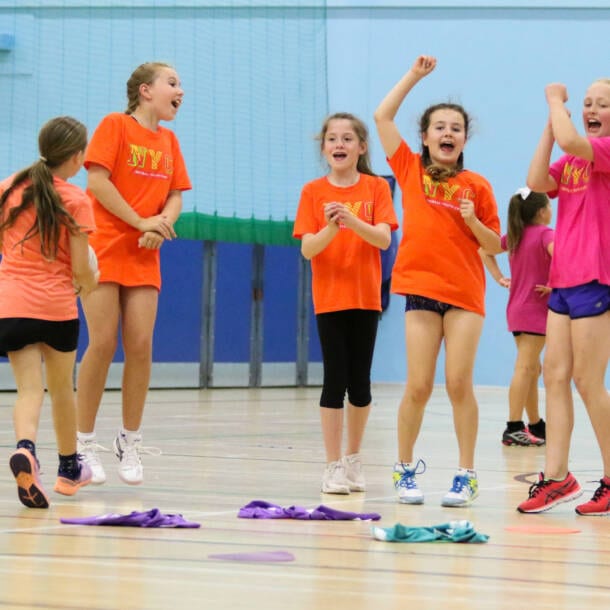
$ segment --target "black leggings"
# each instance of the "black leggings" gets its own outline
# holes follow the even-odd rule
[[[346,390],[350,404],[357,407],[367,407],[371,402],[370,375],[379,316],[379,311],[352,309],[341,311],[317,314],[316,317],[323,358],[324,375],[320,406],[331,408],[342,408]]]

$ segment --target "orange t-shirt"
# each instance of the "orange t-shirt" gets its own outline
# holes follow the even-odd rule
[[[132,116],[120,113],[112,113],[104,118],[93,134],[86,153],[85,166],[98,165],[110,170],[110,179],[122,196],[141,217],[150,217],[158,214],[163,210],[170,191],[191,189],[191,185],[176,136],[172,131],[160,126],[155,133],[140,125]],[[111,213],[91,194],[97,229],[90,239],[97,256],[101,282],[114,282],[126,286],[152,285],[160,290],[161,283],[159,251],[137,247],[141,233]]]
[[[312,259],[312,291],[315,314],[350,309],[360,309],[381,311],[381,261],[379,248],[368,243],[351,230],[343,227],[326,248]],[[387,223],[394,231],[398,226],[389,186],[384,178],[362,174],[357,184],[347,187],[333,186],[325,176],[308,183],[303,188],[292,235],[298,239],[307,234],[315,234],[327,224],[324,215],[324,205],[333,201],[347,205],[358,218],[372,225]]]
[[[18,216],[14,224],[3,231],[2,260],[0,264],[0,318],[19,317],[53,321],[71,320],[78,317],[75,292],[72,282],[72,272],[68,230],[62,226],[58,246],[57,256],[53,261],[42,257],[40,237],[36,235],[19,244],[36,219],[35,209],[32,205]],[[82,189],[55,176],[54,185],[62,200],[64,206],[85,233],[90,233],[95,228],[91,200]],[[30,184],[28,180],[14,190],[7,200],[3,213],[4,220],[10,209],[21,204],[23,191]],[[0,194],[12,184],[13,176],[0,183]]]
[[[458,200],[462,198],[474,201],[476,216],[484,225],[499,234],[500,226],[495,199],[492,188],[488,181],[478,174],[465,170],[445,182],[440,183],[432,180],[424,171],[420,155],[413,152],[403,140],[396,152],[388,161],[395,174],[402,191],[403,211],[403,234],[392,273],[392,292],[400,294],[414,294],[446,303],[484,315],[485,311],[485,278],[484,269],[478,251],[480,244],[461,217]]]

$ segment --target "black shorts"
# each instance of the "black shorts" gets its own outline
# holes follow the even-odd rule
[[[52,321],[27,318],[0,318],[0,356],[6,357],[8,352],[17,351],[31,344],[43,343],[60,352],[71,352],[77,349],[79,330],[79,318],[63,321]]]

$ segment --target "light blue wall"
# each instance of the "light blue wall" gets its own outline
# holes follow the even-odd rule
[[[475,119],[475,129],[465,151],[466,165],[488,178],[494,187],[504,230],[508,200],[515,189],[524,184],[527,168],[547,116],[544,87],[548,82],[561,81],[567,85],[570,96],[570,108],[578,126],[582,126],[581,109],[585,90],[593,79],[610,75],[610,66],[607,42],[610,29],[610,2],[596,3],[596,10],[583,8],[584,3],[566,3],[562,5],[579,6],[578,10],[550,8],[560,4],[548,2],[549,8],[374,8],[372,2],[351,2],[352,8],[328,9],[328,56],[329,111],[349,110],[364,118],[373,131],[372,154],[374,170],[387,174],[388,168],[375,132],[372,116],[379,101],[410,66],[418,54],[432,54],[439,62],[434,73],[419,84],[406,101],[397,118],[405,139],[416,144],[416,122],[423,109],[431,103],[450,100],[462,103]],[[487,385],[507,385],[510,381],[515,353],[512,336],[506,331],[505,318],[506,291],[492,281],[488,283],[486,322],[476,364],[475,383]],[[377,381],[403,381],[405,376],[403,300],[395,295],[381,324],[372,376]],[[493,3],[455,2],[428,4],[477,5],[540,5],[545,3]],[[444,381],[443,369],[439,366],[437,382]],[[498,258],[508,274],[506,257]]]

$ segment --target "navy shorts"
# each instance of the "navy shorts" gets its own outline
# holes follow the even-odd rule
[[[53,321],[25,318],[1,318],[0,323],[0,356],[6,357],[8,352],[17,351],[31,344],[43,343],[60,352],[71,352],[77,349],[79,330],[79,319],[63,321]]]
[[[440,314],[442,316],[451,309],[459,309],[456,306],[418,295],[407,294],[405,297],[405,311],[414,311],[418,310],[429,311]]]
[[[570,319],[576,319],[596,316],[601,315],[610,309],[610,286],[601,284],[597,280],[586,284],[567,288],[554,288],[551,293],[548,304],[549,309],[555,313],[563,315],[569,315]]]

